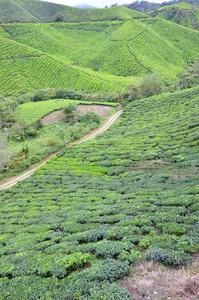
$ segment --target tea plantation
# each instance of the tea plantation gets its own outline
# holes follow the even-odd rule
[[[189,29],[164,20],[153,18],[155,19],[143,19],[127,21],[74,23],[70,24],[64,23],[38,24],[2,24],[0,28],[0,66],[1,70],[0,79],[0,94],[5,95],[17,94],[35,89],[40,89],[64,87],[93,93],[107,91],[123,91],[128,84],[139,84],[143,76],[156,72],[162,76],[163,81],[170,80],[174,81],[182,70],[187,67],[187,63],[194,62],[198,57],[199,31]]]
[[[95,21],[114,20],[128,20],[142,18],[147,16],[143,13],[131,10],[127,8],[121,6],[104,9],[82,9],[48,2],[44,1],[34,0],[1,0],[0,5],[0,23],[23,22],[50,22],[59,21],[58,16],[61,15],[62,21],[69,22]]]
[[[90,92],[96,92],[102,90],[106,90],[113,91],[118,88],[114,84],[95,76],[89,74],[84,71],[75,69],[69,65],[66,65],[41,52],[27,46],[22,45],[16,42],[0,37],[0,45],[1,49],[0,56],[0,66],[1,70],[0,77],[0,94],[11,95],[20,93],[25,91],[29,91],[36,89],[51,87],[59,87],[66,86],[78,90],[82,90]]]
[[[1,225],[0,274],[0,299],[125,299],[132,299],[129,293],[117,284],[118,280],[130,274],[132,265],[139,258],[153,259],[166,265],[177,267],[191,261],[191,254],[198,251],[199,247],[199,142],[198,121],[199,87],[188,90],[137,100],[126,106],[120,119],[107,131],[92,141],[66,148],[26,180],[17,184],[13,188],[0,192]]]

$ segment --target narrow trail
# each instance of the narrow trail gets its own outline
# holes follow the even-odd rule
[[[75,142],[69,145],[81,144],[80,143],[88,141],[93,139],[98,135],[102,133],[108,129],[115,121],[120,115],[122,112],[122,110],[120,110],[112,116],[111,117],[106,123],[106,124],[101,127],[101,128],[85,137],[81,138],[80,140]],[[3,190],[11,187],[21,181],[27,178],[36,170],[42,166],[48,161],[50,160],[53,155],[51,155],[51,157],[47,159],[42,163],[38,165],[38,166],[27,172],[22,175],[18,176],[10,181],[2,185],[0,185],[0,190]],[[55,153],[54,157],[56,155]]]

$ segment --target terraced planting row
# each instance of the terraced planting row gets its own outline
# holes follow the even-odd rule
[[[4,24],[0,30],[1,40],[1,49],[0,62],[2,71],[0,76],[1,82],[0,89],[2,94],[9,93],[19,93],[21,89],[26,91],[31,89],[64,87],[93,92],[123,90],[124,86],[140,80],[141,76],[157,71],[165,80],[176,80],[178,74],[187,66],[187,62],[195,61],[198,56],[199,32],[179,26],[170,22],[158,19],[144,19],[121,22],[117,21],[111,22],[99,22],[71,24],[62,23],[56,24]]]
[[[199,239],[198,229],[199,219],[198,209],[199,195],[199,176],[198,111],[199,87],[188,90],[135,101],[126,107],[119,121],[102,135],[92,141],[67,148],[52,159],[32,176],[9,190],[0,192],[1,200],[0,208],[1,212],[0,286],[1,295],[7,299],[31,299],[36,298],[49,299],[68,299],[133,299],[130,295],[116,284],[119,279],[129,275],[131,271],[131,265],[139,258],[143,257],[160,261],[164,264],[179,267],[179,263],[184,264],[191,260],[191,254],[198,251]]]
[[[24,91],[26,92],[34,89],[47,88],[66,87],[78,90],[83,90],[89,92],[97,92],[106,90],[113,91],[123,88],[119,83],[115,85],[107,80],[105,80],[72,67],[64,64],[41,52],[15,42],[0,37],[0,46],[2,50],[0,54],[0,66],[1,70],[0,79],[0,94],[12,95]]]

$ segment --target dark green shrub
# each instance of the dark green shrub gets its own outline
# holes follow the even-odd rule
[[[86,114],[80,115],[78,117],[78,121],[81,123],[89,124],[94,123],[100,124],[100,116],[97,114],[93,112],[87,112]]]
[[[129,242],[123,243],[124,242],[114,241],[105,240],[98,242],[95,246],[95,253],[97,257],[109,257],[116,258],[122,251],[127,250],[129,251],[133,249],[134,247],[134,245],[133,244]]]
[[[54,94],[53,98],[62,99],[81,100],[84,100],[84,98],[86,95],[86,93],[85,92],[77,91],[70,89],[58,88],[60,89],[57,89],[54,93]]]
[[[183,251],[176,251],[168,249],[156,248],[151,248],[147,253],[145,257],[147,258],[145,259],[152,259],[152,260],[161,262],[166,265],[171,266],[177,267],[178,268],[182,266],[182,265],[186,265],[187,263],[192,261],[191,256],[187,254]]]
[[[162,93],[163,88],[162,84],[162,80],[159,74],[157,73],[155,73],[150,75],[145,78],[140,86],[140,91],[143,97],[148,97]]]
[[[62,109],[62,110],[65,115],[65,121],[70,124],[73,125],[78,121],[76,120],[78,120],[75,112],[77,108],[77,107],[74,103],[70,102],[67,106]]]
[[[116,284],[107,284],[107,283],[103,285],[99,287],[99,286],[92,287],[89,291],[89,296],[84,296],[86,295],[80,296],[79,300],[100,300],[98,299],[105,300],[116,300],[120,299],[125,300],[133,300],[132,296],[128,293],[128,291],[123,289]]]
[[[44,90],[38,90],[33,97],[33,99],[31,99],[35,102],[47,100],[50,98],[48,93]]]
[[[55,16],[54,22],[64,22],[64,17],[61,12],[60,13],[56,13],[58,14]]]
[[[74,278],[75,280],[79,279],[83,279],[87,281],[99,281],[97,282],[104,281],[108,281],[111,283],[130,274],[130,270],[129,263],[125,261],[123,262],[109,258],[108,258],[101,262],[97,262],[96,264],[89,268],[77,274]]]
[[[114,175],[116,176],[122,173],[124,173],[125,169],[125,167],[123,166],[116,166],[112,167],[109,167],[108,169],[108,173],[107,174],[111,176],[115,176]]]

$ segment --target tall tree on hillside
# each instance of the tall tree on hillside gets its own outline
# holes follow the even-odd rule
[[[9,160],[12,155],[12,151],[7,151],[9,150],[5,149],[5,146],[7,138],[6,135],[1,132],[0,133],[0,170],[3,169],[6,164]]]
[[[53,21],[58,22],[64,22],[64,17],[62,13],[60,12],[55,16],[55,20]]]

